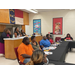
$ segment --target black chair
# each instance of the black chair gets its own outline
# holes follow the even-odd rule
[[[64,41],[65,38],[61,38],[61,41]]]

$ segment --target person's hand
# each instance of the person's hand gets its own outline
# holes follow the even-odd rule
[[[33,52],[35,51],[34,49]]]
[[[47,63],[46,55],[47,56],[45,53],[44,57],[45,57],[43,61],[45,63]]]
[[[43,50],[40,48],[39,46],[39,50]]]
[[[36,45],[36,42],[32,43],[35,45]]]
[[[48,54],[45,54],[45,58],[47,55]]]
[[[20,38],[22,35],[23,34],[20,34]]]
[[[10,36],[11,34],[11,32],[9,31]]]
[[[53,45],[55,42],[52,42]]]

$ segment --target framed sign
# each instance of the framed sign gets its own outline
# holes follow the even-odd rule
[[[33,33],[36,33],[41,34],[41,19],[34,19],[33,22]]]
[[[62,35],[62,28],[63,24],[62,26],[63,22],[63,18],[62,17],[60,18],[53,18],[53,34],[58,35]]]

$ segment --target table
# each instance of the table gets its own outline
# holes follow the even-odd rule
[[[18,47],[22,42],[22,41],[24,37],[21,37],[17,38],[5,38],[4,41],[5,53],[5,58],[10,59],[16,59],[17,58],[15,53],[14,48]],[[36,36],[36,40],[38,43],[41,39],[42,41],[42,36]],[[31,41],[31,37],[29,37],[30,43]]]
[[[62,62],[50,61],[49,64],[60,65],[75,65],[75,64],[68,63]]]
[[[46,56],[48,57],[49,61],[58,62],[65,62],[65,56],[68,51],[69,48],[75,48],[75,41],[64,41],[54,50],[52,50],[50,51],[54,53],[51,55]]]

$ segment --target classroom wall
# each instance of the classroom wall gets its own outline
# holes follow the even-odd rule
[[[47,34],[48,32],[52,32],[53,27],[51,26],[53,26],[52,23],[53,25],[52,18],[60,17],[63,17],[63,35],[54,35],[54,40],[56,36],[62,37],[62,38],[66,36],[67,33],[70,33],[73,38],[75,39],[75,32],[74,34],[75,26],[75,10],[61,10],[57,11],[53,11],[47,12],[42,12],[38,14],[29,14],[29,30],[28,28],[30,36],[33,32],[33,19],[41,19],[41,31],[43,35]]]

